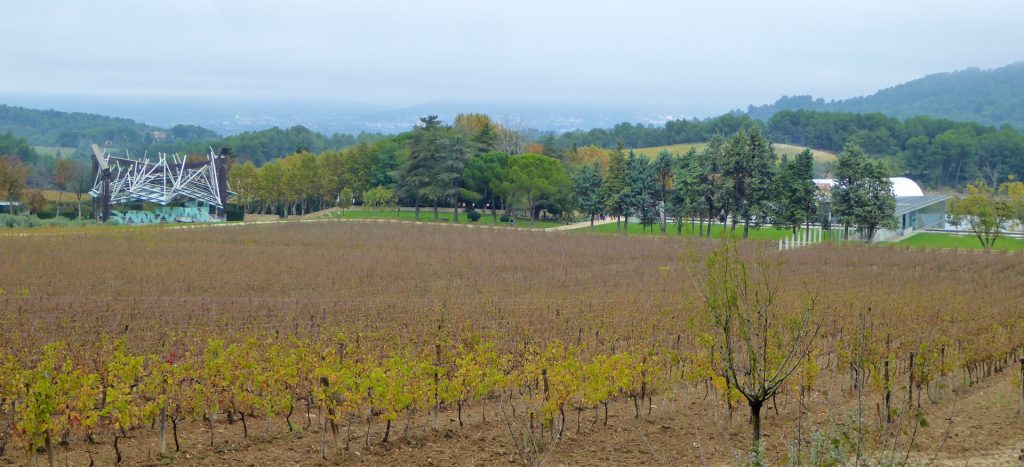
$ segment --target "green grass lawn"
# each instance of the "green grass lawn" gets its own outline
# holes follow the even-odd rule
[[[403,208],[400,214],[394,209],[383,210],[379,211],[367,209],[358,209],[354,208],[339,212],[333,212],[324,216],[325,218],[342,219],[394,219],[408,221],[415,221],[415,214],[412,208]],[[533,224],[527,219],[519,218],[514,227],[523,228],[536,228],[541,229],[560,226],[565,224],[555,221],[538,220]],[[492,224],[492,218],[489,212],[480,211],[483,215],[478,222],[470,222],[464,211],[460,212],[459,223],[466,224],[510,226],[509,223],[498,222],[497,224]],[[419,222],[435,222],[432,209],[421,209]],[[439,212],[440,222],[452,222],[453,216],[452,212]]]
[[[956,235],[944,233],[919,233],[895,243],[894,245],[924,248],[965,249],[981,249],[981,242],[973,235]],[[999,237],[995,244],[994,250],[1003,251],[1013,251],[1024,250],[1024,243],[1019,236],[1009,237]]]
[[[770,241],[777,241],[790,236],[792,231],[768,227],[763,227],[759,229],[751,228],[748,239]],[[592,230],[588,227],[574,230],[578,232],[615,233],[619,232],[615,223],[596,225]],[[683,223],[682,235],[694,236],[699,233],[699,226],[695,224],[691,227],[690,223]],[[631,222],[629,226],[629,235],[641,235],[645,234],[641,225]],[[725,234],[738,238],[742,238],[742,225],[738,225],[735,231],[730,231],[730,227],[724,227]],[[711,238],[717,238],[723,236],[723,225],[716,224],[711,227],[712,231]],[[656,224],[652,232],[651,228],[646,229],[646,235],[662,235],[659,228]],[[676,235],[677,230],[675,224],[669,224],[667,235],[672,236]],[[705,225],[704,229],[705,235],[709,226]]]

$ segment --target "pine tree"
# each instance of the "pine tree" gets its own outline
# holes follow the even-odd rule
[[[895,198],[892,192],[892,185],[882,164],[868,159],[863,149],[853,143],[848,143],[840,154],[837,161],[835,186],[831,190],[833,213],[840,219],[844,226],[844,239],[849,239],[849,227],[854,224],[865,233],[865,241],[870,242],[877,228],[895,227]]]
[[[621,143],[617,148],[611,151],[608,158],[609,163],[608,172],[603,186],[604,190],[604,200],[606,208],[610,216],[616,216],[616,229],[620,232],[620,226],[618,217],[623,214],[623,208],[621,200],[622,193],[625,188],[626,164],[625,155]]]
[[[409,156],[405,163],[398,169],[398,191],[400,196],[414,200],[415,218],[419,221],[420,201],[424,199],[434,201],[435,218],[437,218],[437,201],[443,198],[448,191],[435,182],[434,172],[438,164],[442,149],[442,134],[445,129],[438,117],[433,115],[419,119],[422,123],[412,133],[408,142]]]
[[[646,158],[636,156],[631,150],[626,160],[625,186],[620,198],[623,209],[623,214],[626,219],[625,229],[628,234],[629,217],[635,216],[639,219],[645,230],[647,226],[653,226],[656,218],[656,193],[658,189],[651,165]]]
[[[600,163],[596,161],[593,165],[583,165],[573,176],[573,199],[577,208],[583,213],[590,217],[591,229],[594,225],[594,219],[604,206],[602,194],[602,187],[603,181],[601,175]]]
[[[789,228],[795,233],[801,224],[809,222],[815,211],[816,203],[815,197],[817,189],[813,182],[813,160],[810,150],[805,150],[797,155],[796,160],[788,161],[784,158],[778,174],[773,181],[771,211],[772,220],[777,228]]]

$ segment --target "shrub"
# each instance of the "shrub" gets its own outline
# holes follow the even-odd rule
[[[500,222],[509,222],[511,221],[511,217],[507,214],[502,214],[500,217]]]
[[[27,216],[20,215],[0,214],[0,226],[8,228],[16,228],[53,227],[77,226],[98,225],[99,223],[90,219],[76,220],[70,220],[66,219],[62,216],[57,218],[49,219],[41,219],[35,215]]]
[[[234,204],[227,204],[225,207],[225,220],[230,222],[233,221],[244,221],[244,210],[241,206]]]
[[[481,214],[477,211],[472,211],[467,214],[467,217],[473,222],[477,222],[481,218]]]

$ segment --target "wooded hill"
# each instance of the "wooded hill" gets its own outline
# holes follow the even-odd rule
[[[907,118],[921,115],[998,126],[1008,124],[1018,129],[1024,129],[1024,62],[1018,62],[1004,67],[985,70],[973,68],[953,72],[933,74],[879,91],[871,95],[830,101],[806,95],[782,97],[773,104],[748,107],[747,114],[759,120],[767,120],[782,110],[804,110],[865,113],[876,112],[900,118]]]

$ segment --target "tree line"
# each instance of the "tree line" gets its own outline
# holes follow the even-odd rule
[[[896,118],[877,113],[862,114],[803,110],[781,110],[764,122],[735,111],[710,119],[672,120],[660,125],[621,123],[609,129],[578,130],[560,134],[515,128],[497,137],[528,145],[529,152],[565,160],[587,146],[609,150],[619,146],[628,149],[710,141],[716,135],[730,135],[756,127],[773,142],[799,145],[838,153],[849,143],[856,143],[872,158],[883,160],[888,174],[908,176],[927,186],[961,188],[971,181],[982,177],[989,185],[996,186],[1008,180],[1011,175],[1024,174],[1024,134],[1008,125],[999,128],[973,123],[926,117]],[[88,162],[90,143],[105,144],[114,151],[139,155],[160,152],[172,153],[205,154],[209,148],[231,148],[238,159],[251,161],[258,166],[285,155],[300,152],[335,152],[351,146],[404,138],[400,135],[362,134],[356,135],[342,134],[326,135],[298,126],[285,129],[275,128],[223,137],[196,125],[178,125],[169,129],[160,129],[128,120],[81,114],[0,106],[0,126],[36,146],[74,147],[73,154],[41,154],[31,149],[0,152],[5,155],[16,155],[32,166],[31,185],[50,188],[57,158],[72,157]]]
[[[684,220],[692,221],[700,235],[711,235],[711,224],[722,223],[734,231],[741,226],[743,234],[767,224],[792,229],[819,221],[820,192],[813,182],[813,155],[807,149],[792,159],[778,158],[768,137],[756,126],[734,132],[730,138],[714,135],[706,149],[677,155],[664,151],[651,159],[620,146],[606,152],[587,147],[546,155],[547,146],[524,141],[517,133],[480,114],[462,114],[449,126],[434,116],[424,117],[414,130],[388,139],[323,153],[298,152],[258,167],[249,160],[233,166],[228,179],[247,212],[301,214],[335,205],[407,206],[415,211],[418,220],[422,207],[432,209],[435,220],[441,207],[452,208],[457,223],[460,211],[489,210],[493,220],[524,215],[532,221],[545,215],[569,221],[575,212],[593,221],[599,216],[614,216],[619,230],[628,230],[633,219],[647,229],[668,233],[669,220],[676,222],[676,234],[681,233]],[[846,226],[857,226],[869,234],[893,223],[894,201],[885,168],[853,143],[842,150],[835,168],[838,184],[832,191],[832,215]]]
[[[888,175],[910,177],[927,186],[960,188],[977,178],[985,178],[990,185],[998,185],[1014,174],[1024,174],[1024,134],[1008,125],[997,128],[970,122],[963,122],[920,116],[903,120],[878,113],[863,114],[798,110],[786,110],[775,113],[768,121],[759,121],[742,114],[729,114],[706,120],[676,120],[667,122],[662,126],[623,123],[612,128],[569,132],[558,135],[549,132],[538,137],[548,155],[587,146],[611,148],[621,145],[627,148],[637,148],[709,141],[715,135],[728,135],[742,129],[757,127],[773,142],[798,145],[838,153],[849,143],[855,143],[873,158],[884,161]]]

